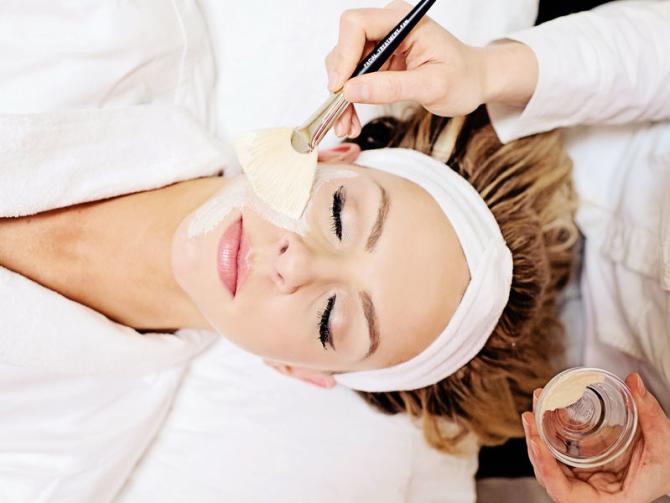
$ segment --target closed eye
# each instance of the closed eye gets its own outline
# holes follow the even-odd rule
[[[340,242],[342,239],[342,223],[341,214],[344,204],[346,200],[343,191],[343,186],[341,186],[333,193],[333,197],[331,209],[332,229],[335,234]]]
[[[335,294],[328,299],[326,307],[323,312],[319,314],[319,338],[324,349],[327,349],[325,344],[328,344],[335,350],[334,344],[332,338],[329,325],[330,321],[330,316],[332,312],[335,302],[336,298]]]

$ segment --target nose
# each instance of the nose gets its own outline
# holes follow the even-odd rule
[[[314,278],[314,254],[302,240],[299,236],[292,234],[286,234],[281,237],[274,246],[272,264],[272,270],[273,280],[282,293],[292,293],[302,286],[310,283]]]

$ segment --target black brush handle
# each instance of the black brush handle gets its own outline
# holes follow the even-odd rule
[[[358,65],[350,78],[374,72],[379,70],[399,45],[427,12],[436,0],[421,0],[391,31],[388,35],[378,42],[374,48]]]

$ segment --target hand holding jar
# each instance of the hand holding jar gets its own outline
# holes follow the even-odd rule
[[[528,454],[533,465],[538,482],[543,486],[554,501],[576,503],[648,503],[670,491],[670,421],[654,396],[647,392],[639,375],[635,373],[629,375],[625,381],[634,404],[632,408],[637,417],[637,428],[632,428],[630,444],[623,447],[617,458],[599,466],[584,468],[572,466],[558,460],[562,457],[560,452],[550,452],[556,448],[550,446],[552,440],[546,436],[549,428],[543,428],[544,423],[539,423],[544,430],[541,435],[538,431],[535,414],[527,411],[522,416],[528,447]],[[534,411],[545,416],[547,408],[538,403],[541,389],[537,389],[534,395]],[[598,431],[611,431],[612,426],[597,424]],[[596,391],[597,401],[607,403],[608,397],[601,397]],[[571,453],[566,452],[567,460]],[[625,464],[620,464],[625,457]],[[617,429],[628,427],[624,425]]]

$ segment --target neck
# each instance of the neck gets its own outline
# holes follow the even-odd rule
[[[67,296],[100,312],[115,321],[140,330],[174,330],[180,328],[211,328],[176,281],[172,273],[171,260],[172,237],[180,222],[214,193],[221,185],[222,178],[205,178],[175,184],[164,188],[120,197],[87,205],[79,212],[77,224],[77,247],[70,260],[77,274],[68,277]]]

